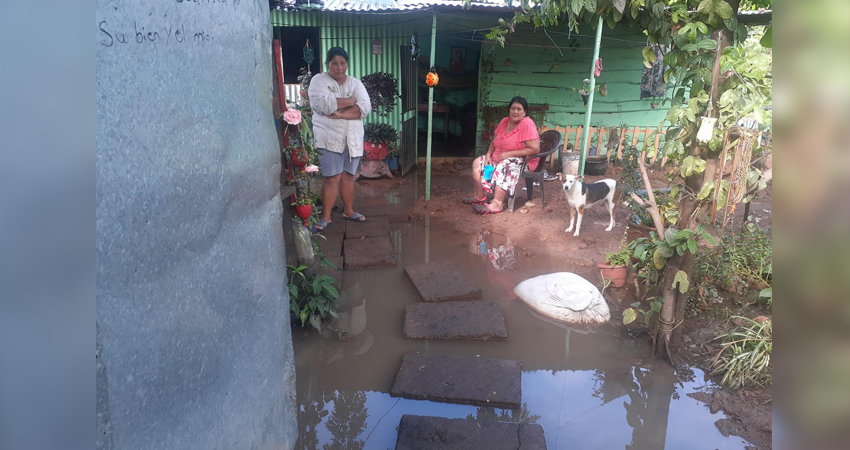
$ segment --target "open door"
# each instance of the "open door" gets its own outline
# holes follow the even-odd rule
[[[402,119],[401,148],[399,158],[399,167],[403,177],[415,166],[417,159],[417,106],[418,102],[417,95],[417,66],[416,60],[412,59],[409,46],[401,46],[400,50],[401,56],[401,83]]]

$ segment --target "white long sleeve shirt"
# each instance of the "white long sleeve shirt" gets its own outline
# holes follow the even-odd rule
[[[337,153],[343,153],[345,143],[348,142],[349,154],[351,158],[363,156],[363,143],[364,131],[362,119],[371,112],[371,101],[365,88],[358,79],[348,76],[345,82],[342,86],[327,73],[320,73],[312,78],[308,92],[311,107],[313,111],[313,127],[316,148],[322,148]],[[355,97],[361,113],[360,119],[353,120],[339,119],[331,119],[327,117],[337,111],[337,98]]]

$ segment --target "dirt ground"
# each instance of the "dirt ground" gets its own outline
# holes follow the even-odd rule
[[[621,202],[615,207],[615,228],[607,233],[608,213],[604,205],[598,204],[586,209],[579,237],[563,232],[569,224],[569,212],[562,188],[557,181],[545,182],[546,196],[545,208],[541,202],[539,188],[535,187],[533,201],[524,205],[526,191],[518,191],[516,211],[487,216],[476,215],[470,206],[463,205],[460,200],[472,194],[473,182],[470,175],[467,183],[461,182],[448,185],[432,185],[431,201],[425,202],[424,197],[417,199],[412,214],[422,217],[428,216],[447,222],[460,233],[475,233],[484,230],[509,236],[516,246],[525,249],[524,256],[533,260],[546,259],[551,266],[568,270],[572,266],[591,266],[604,261],[605,253],[616,251],[625,233],[628,208]],[[727,418],[718,420],[716,425],[723,434],[741,436],[758,449],[770,449],[772,445],[772,392],[769,388],[732,390],[723,388],[692,395],[696,399],[706,403],[712,412],[725,411]],[[691,365],[707,368],[720,347],[713,339],[718,333],[731,329],[728,318],[733,315],[752,317],[771,314],[766,307],[754,304],[751,298],[737,298],[730,294],[723,302],[695,307],[684,324],[683,347],[678,355]],[[771,227],[771,184],[751,204],[749,214],[755,217],[760,228]],[[433,165],[433,174],[467,176],[470,171],[470,160],[460,160]],[[744,220],[744,205],[738,205],[732,219],[726,226],[726,235],[740,230]],[[668,183],[664,170],[656,169],[649,173],[653,188],[666,187]],[[626,298],[622,304],[627,305],[635,295],[635,287],[628,286],[605,293]],[[610,167],[605,176],[586,177],[591,182],[604,178],[619,179],[620,167]],[[620,318],[622,308],[609,298],[613,318]],[[716,236],[721,233],[717,227],[708,231]]]

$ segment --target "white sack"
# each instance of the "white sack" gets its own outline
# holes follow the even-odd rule
[[[582,277],[572,273],[562,272],[538,276],[527,280],[516,286],[513,292],[533,310],[541,314],[567,324],[581,326],[596,326],[607,322],[610,318],[610,311],[607,304],[599,290],[591,283]]]

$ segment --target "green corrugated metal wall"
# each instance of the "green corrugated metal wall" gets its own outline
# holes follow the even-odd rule
[[[339,46],[349,53],[350,61],[348,74],[357,78],[376,72],[385,72],[393,74],[399,81],[399,89],[401,89],[401,77],[400,46],[408,44],[414,31],[419,31],[420,40],[425,39],[430,35],[431,13],[421,12],[390,14],[360,14],[352,12],[333,12],[311,11],[288,12],[272,10],[271,15],[272,26],[320,27],[320,53],[315,56],[324,59],[324,54],[330,47]],[[395,109],[385,118],[373,113],[367,117],[366,122],[390,124],[401,133],[401,101],[397,100]],[[372,55],[371,41],[376,38],[381,38],[383,42],[383,55]]]
[[[485,44],[482,53],[484,57],[479,86],[489,86],[489,96],[481,99],[481,103],[493,105],[506,104],[514,96],[523,96],[532,104],[550,104],[544,124],[548,128],[584,125],[586,109],[579,94],[568,88],[582,88],[582,80],[590,76],[590,71],[595,30],[583,25],[577,33],[568,34],[565,26],[549,29],[551,39],[542,32],[522,31],[509,35],[506,41],[526,46],[504,46]],[[666,108],[651,109],[652,99],[640,99],[640,85],[643,62],[641,51],[646,40],[639,30],[619,26],[613,30],[606,26],[602,31],[600,54],[604,68],[596,84],[607,83],[608,92],[606,98],[596,93],[590,125],[609,127],[625,124],[632,127],[657,126],[666,115]],[[483,124],[479,122],[477,152],[486,151],[480,138]],[[571,41],[579,44],[574,52],[570,47]],[[487,60],[492,61],[492,70],[488,70]],[[554,43],[561,47],[562,57]]]

